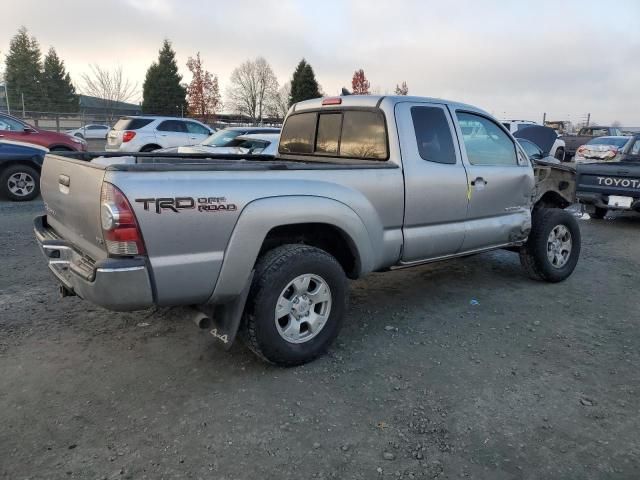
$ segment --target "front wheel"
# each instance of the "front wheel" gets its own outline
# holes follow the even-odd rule
[[[325,352],[339,332],[346,308],[348,289],[345,273],[335,258],[323,250],[310,246],[293,244],[280,246],[264,254],[258,261],[244,314],[243,335],[250,349],[266,361],[283,366],[292,366],[307,363]]]
[[[1,193],[7,198],[14,201],[28,201],[36,198],[40,190],[40,174],[33,168],[26,165],[12,165],[3,170],[0,176],[0,185]]]
[[[561,162],[564,162],[565,160],[565,150],[562,148],[558,148],[555,153],[554,157]]]
[[[532,229],[526,244],[520,248],[520,256],[521,264],[530,277],[550,282],[561,282],[571,275],[578,261],[581,247],[581,236],[578,224],[574,216],[568,212],[558,209],[540,209],[533,213],[532,224]]]

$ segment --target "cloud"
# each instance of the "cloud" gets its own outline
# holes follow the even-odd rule
[[[128,76],[141,85],[147,68],[155,58],[164,38],[170,38],[176,50],[181,71],[188,81],[187,58],[200,51],[206,67],[218,75],[224,92],[232,70],[244,60],[262,55],[271,63],[281,83],[287,81],[300,58],[305,57],[312,65],[325,92],[332,94],[349,85],[354,69],[363,68],[375,89],[391,92],[398,82],[407,81],[412,94],[449,98],[477,105],[499,116],[539,120],[545,111],[549,117],[578,120],[589,112],[594,120],[605,123],[617,120],[631,126],[640,126],[640,102],[637,95],[640,82],[640,68],[636,67],[640,50],[639,3],[631,0],[610,3],[575,1],[506,2],[494,0],[464,0],[450,3],[409,0],[366,0],[311,2],[302,0],[210,2],[203,0],[120,0],[101,4],[72,0],[45,2],[29,0],[4,7],[0,22],[0,50],[6,52],[10,38],[20,25],[26,25],[44,47],[55,46],[77,82],[92,62],[107,67],[121,65]]]

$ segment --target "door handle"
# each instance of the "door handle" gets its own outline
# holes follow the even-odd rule
[[[487,185],[488,182],[486,181],[481,177],[477,177],[477,178],[471,181],[471,185],[474,186],[483,186]]]

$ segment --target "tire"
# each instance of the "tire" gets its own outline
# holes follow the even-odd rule
[[[342,268],[335,258],[323,250],[305,245],[292,244],[281,246],[267,252],[258,260],[243,319],[242,335],[249,348],[263,360],[281,366],[294,366],[310,362],[325,352],[336,337],[341,327],[347,304],[348,288],[346,276]],[[306,276],[310,277],[306,291],[310,296],[319,295],[323,302],[309,304],[304,288],[297,290],[293,284],[302,285]],[[280,314],[285,314],[279,318],[275,308],[281,304]],[[319,322],[316,332],[311,327],[313,322]],[[330,293],[327,298],[325,286]]]
[[[600,220],[604,219],[608,211],[608,210],[604,208],[594,207],[594,212],[589,214],[592,219],[596,220]]]
[[[140,149],[140,152],[145,153],[151,152],[155,150],[160,149],[161,147],[157,145],[146,145]]]
[[[527,242],[520,250],[520,257],[521,263],[528,275],[532,278],[549,282],[561,282],[571,275],[578,261],[581,247],[581,236],[578,224],[574,216],[568,212],[560,209],[546,209],[542,208],[534,212],[532,222],[532,229]]]
[[[32,200],[38,196],[40,192],[40,175],[35,169],[29,166],[17,164],[9,166],[0,173],[0,191],[3,196],[13,201],[28,201]]]
[[[554,157],[560,161],[560,162],[564,162],[565,160],[565,150],[562,148],[558,148],[555,153]]]

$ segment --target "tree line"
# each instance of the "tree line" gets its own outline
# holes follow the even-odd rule
[[[227,104],[223,106],[218,77],[205,68],[199,52],[193,57],[189,57],[186,65],[192,76],[191,83],[184,83],[179,71],[175,52],[169,39],[164,41],[157,58],[148,68],[142,87],[141,110],[147,114],[178,116],[190,115],[210,122],[224,107],[260,123],[266,117],[283,118],[293,103],[324,96],[311,65],[303,58],[296,67],[290,80],[281,86],[272,68],[263,57],[247,60],[233,70],[226,93]],[[64,64],[52,46],[43,58],[38,41],[22,26],[10,42],[9,52],[6,56],[4,77],[11,109],[34,111],[71,113],[79,111],[78,95]],[[138,86],[125,78],[121,68],[110,70],[90,64],[89,71],[81,75],[83,93],[100,99],[105,110],[115,112],[117,103],[130,101],[138,93]],[[353,94],[371,94],[370,83],[363,70],[354,71],[351,85]],[[396,85],[395,94],[408,95],[407,82]]]

